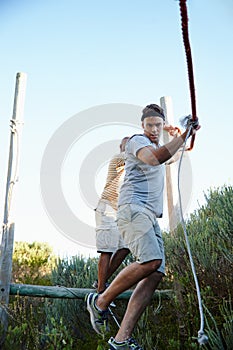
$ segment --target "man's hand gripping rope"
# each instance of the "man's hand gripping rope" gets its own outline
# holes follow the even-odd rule
[[[191,115],[189,115],[180,119],[180,124],[185,128],[189,130],[187,138],[191,135],[193,139],[195,137],[196,131],[200,129],[201,127],[199,123],[197,116],[194,120]],[[186,150],[190,150],[192,149],[191,144],[190,147]]]

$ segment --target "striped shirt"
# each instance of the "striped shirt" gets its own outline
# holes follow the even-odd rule
[[[101,196],[101,199],[109,201],[112,207],[116,210],[117,210],[117,206],[119,193],[119,190],[123,181],[124,173],[125,156],[125,152],[121,152],[113,157],[110,162],[109,164],[107,178],[106,183]]]

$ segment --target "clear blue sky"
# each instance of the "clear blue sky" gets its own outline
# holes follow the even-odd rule
[[[179,117],[191,113],[186,62],[181,32],[179,2],[173,0],[113,1],[45,0],[36,1],[22,0],[1,0],[0,5],[0,32],[1,52],[0,83],[0,166],[1,182],[0,195],[2,207],[5,193],[6,166],[8,155],[9,131],[9,123],[12,113],[15,78],[16,72],[26,72],[28,77],[25,106],[20,167],[20,177],[17,189],[15,216],[16,227],[15,240],[47,241],[61,251],[78,252],[81,247],[66,239],[52,224],[44,210],[40,192],[40,168],[44,151],[52,135],[64,122],[77,113],[93,106],[114,103],[124,103],[143,106],[152,102],[158,103],[161,96],[172,96],[175,121],[177,125]],[[233,80],[233,47],[232,43],[233,23],[233,0],[188,0],[188,6],[190,39],[192,50],[197,103],[197,111],[202,127],[196,139],[195,147],[190,156],[193,176],[191,211],[198,207],[198,202],[203,203],[203,192],[209,188],[232,183],[232,137],[233,123],[232,102]],[[92,251],[80,249],[87,255]],[[73,172],[77,172],[77,163]]]

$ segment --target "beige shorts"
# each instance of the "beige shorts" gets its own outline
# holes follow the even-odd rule
[[[131,252],[136,258],[139,263],[143,263],[154,260],[162,260],[161,266],[159,267],[158,271],[165,274],[165,261],[164,246],[161,231],[155,215],[149,210],[142,206],[134,204],[127,204],[119,207],[117,214],[117,221],[119,230],[126,244]]]
[[[101,253],[102,252],[107,252],[114,253],[117,249],[127,248],[120,234],[117,226],[116,217],[116,210],[113,209],[109,202],[104,200],[100,200],[97,207],[95,212],[96,226],[96,244],[97,252]]]

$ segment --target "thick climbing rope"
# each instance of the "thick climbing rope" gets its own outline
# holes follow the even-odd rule
[[[208,338],[204,332],[204,315],[202,305],[201,294],[193,260],[190,246],[184,218],[183,214],[182,205],[180,186],[180,173],[183,156],[184,152],[186,148],[186,144],[192,130],[196,123],[198,123],[198,119],[196,113],[196,103],[195,92],[194,79],[192,59],[190,41],[189,43],[188,24],[188,16],[187,11],[186,0],[180,0],[180,9],[182,24],[182,28],[183,40],[185,48],[188,70],[190,92],[192,112],[192,116],[186,118],[187,124],[186,126],[190,128],[189,129],[184,144],[181,155],[178,168],[178,190],[179,202],[181,217],[181,221],[184,233],[188,254],[195,283],[198,301],[200,317],[200,328],[198,332],[198,337],[197,339],[199,344],[202,345],[208,342]],[[188,150],[190,150],[194,147],[195,134],[193,134],[191,140]]]
[[[190,45],[188,27],[188,15],[187,11],[186,0],[180,0],[180,5],[181,21],[182,29],[183,41],[185,49],[187,64],[188,71],[189,85],[191,102],[192,118],[194,121],[197,120],[196,107],[195,87],[194,82],[193,66],[192,59],[191,47]],[[188,150],[192,150],[194,143],[195,139],[195,135],[192,135],[191,141]]]

